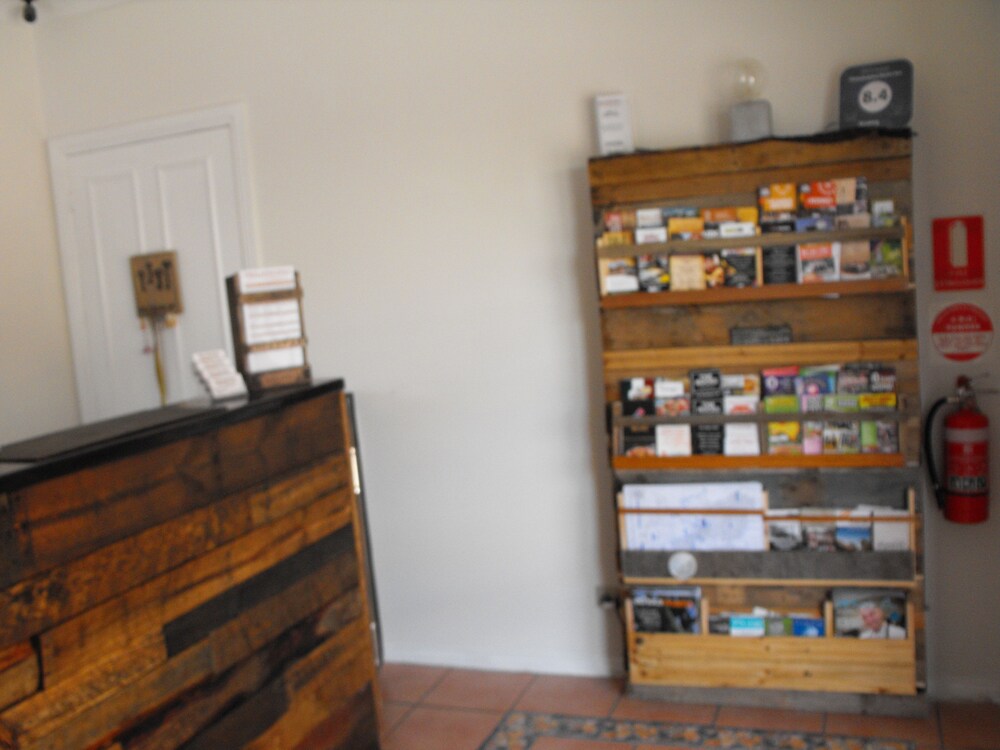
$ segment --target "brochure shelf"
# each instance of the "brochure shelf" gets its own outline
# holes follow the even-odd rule
[[[629,257],[641,254],[667,254],[683,252],[707,252],[728,248],[736,244],[767,246],[792,244],[858,240],[896,239],[901,240],[907,236],[906,224],[900,226],[847,229],[828,231],[777,233],[767,233],[738,239],[732,238],[715,238],[695,240],[675,240],[662,243],[649,243],[603,247],[596,250],[597,257],[603,258]]]
[[[825,242],[896,241],[901,247],[902,264],[896,276],[811,283],[764,283],[759,271],[754,286],[597,294],[601,318],[604,406],[608,414],[610,465],[617,485],[761,480],[770,494],[770,507],[790,509],[818,505],[836,509],[864,503],[892,508],[909,530],[910,549],[895,551],[692,551],[699,561],[698,573],[684,580],[667,571],[671,551],[628,549],[624,534],[625,519],[637,511],[618,507],[619,572],[630,687],[767,689],[773,691],[913,696],[925,689],[922,512],[914,493],[919,462],[920,407],[910,186],[912,141],[910,132],[858,132],[671,150],[592,159],[588,167],[597,238],[606,230],[608,211],[693,207],[697,209],[756,205],[758,186],[865,177],[871,200],[893,201],[896,225],[809,232],[769,232],[736,238],[680,239],[631,245],[594,242],[599,276],[609,260],[643,255],[710,254],[732,247]],[[621,431],[627,427],[684,424],[701,425],[755,423],[763,434],[770,422],[834,418],[830,413],[664,416],[622,414],[620,383],[631,378],[687,378],[690,371],[713,367],[725,376],[787,366],[809,367],[874,363],[894,370],[898,408],[890,413],[852,412],[853,420],[880,418],[898,425],[898,451],[879,453],[772,454],[762,442],[760,455],[625,455]],[[801,606],[830,622],[831,589],[882,588],[906,592],[906,637],[899,640],[867,640],[854,637],[800,637],[726,637],[702,631],[699,635],[637,631],[631,598],[636,588],[700,586],[703,624],[715,608],[740,610],[757,604]],[[783,329],[785,337],[735,344],[737,329]]]
[[[913,695],[913,675],[916,665],[916,639],[912,634],[901,640],[869,640],[829,637],[732,637],[703,634],[638,633],[630,629],[626,636],[630,660],[629,682],[638,685],[721,688],[762,688],[808,691]],[[625,608],[625,614],[631,621],[632,614],[630,601]],[[828,623],[831,615],[824,613]]]

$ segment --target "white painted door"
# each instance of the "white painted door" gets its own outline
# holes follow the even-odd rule
[[[143,331],[137,316],[129,266],[130,255],[171,249],[177,252],[183,311],[161,338],[167,401],[171,403],[204,394],[191,366],[191,353],[220,347],[232,354],[224,277],[255,264],[243,144],[242,111],[237,108],[226,108],[91,134],[53,139],[50,150],[65,291],[82,419],[87,422],[156,407],[160,402],[149,331]]]

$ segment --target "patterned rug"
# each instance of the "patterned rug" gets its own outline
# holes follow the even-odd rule
[[[597,740],[629,746],[640,743],[652,747],[727,750],[913,750],[913,743],[905,741],[822,735],[811,733],[728,728],[696,724],[655,722],[601,718],[589,718],[526,712],[510,712],[479,750],[530,750],[537,739],[548,737],[579,740]]]

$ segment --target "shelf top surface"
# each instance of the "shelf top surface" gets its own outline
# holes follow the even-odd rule
[[[276,389],[236,399],[213,402],[206,397],[79,426],[6,445],[0,448],[0,492],[12,490],[39,480],[71,472],[87,466],[122,457],[268,413],[307,399],[343,389],[343,380],[337,379],[307,385]]]

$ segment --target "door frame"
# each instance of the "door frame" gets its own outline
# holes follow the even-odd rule
[[[84,298],[78,263],[80,255],[74,225],[70,162],[73,157],[90,152],[191,134],[203,131],[223,129],[228,132],[235,183],[242,267],[249,268],[260,265],[259,251],[256,243],[248,143],[247,115],[245,104],[236,103],[165,117],[146,120],[85,133],[54,137],[48,140],[49,161],[63,284],[79,412],[83,416],[85,403],[95,403],[96,397],[91,357],[99,355],[88,340],[83,318]]]

